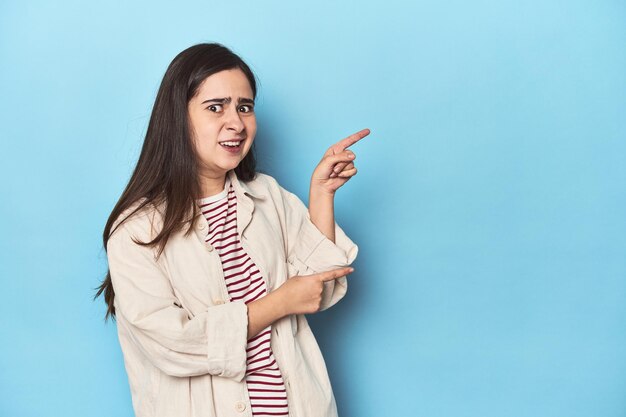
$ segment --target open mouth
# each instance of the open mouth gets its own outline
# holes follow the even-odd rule
[[[229,141],[221,142],[220,145],[226,150],[232,153],[235,153],[240,151],[243,145],[244,140],[240,140],[236,141]]]

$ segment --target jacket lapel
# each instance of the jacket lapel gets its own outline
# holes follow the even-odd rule
[[[263,199],[266,197],[252,190],[245,182],[240,182],[234,170],[230,170],[228,173],[229,178],[233,186],[237,200],[237,227],[239,238],[241,239],[244,232],[251,220],[254,212],[254,199]]]

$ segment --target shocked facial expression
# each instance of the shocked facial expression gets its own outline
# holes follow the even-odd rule
[[[257,129],[252,88],[245,74],[239,69],[232,69],[218,72],[206,78],[201,84],[196,95],[188,102],[188,110],[190,127],[199,161],[200,175],[210,178],[221,178],[230,170],[236,168],[249,151],[252,145]]]

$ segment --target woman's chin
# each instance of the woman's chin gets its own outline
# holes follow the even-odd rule
[[[233,170],[239,165],[240,161],[241,160],[239,160],[228,163],[225,163],[220,166],[220,169],[225,175],[228,171]]]

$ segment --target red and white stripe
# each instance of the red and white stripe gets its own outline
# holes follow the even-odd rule
[[[233,187],[228,178],[224,191],[220,194],[199,200],[198,203],[209,225],[206,241],[214,247],[221,259],[226,285],[231,301],[243,300],[246,304],[267,295],[266,284],[259,270],[241,245],[237,231],[237,218],[236,214],[237,202]],[[270,343],[271,325],[247,341],[247,362],[246,379],[253,416],[288,416],[288,404],[285,384],[272,351]]]

